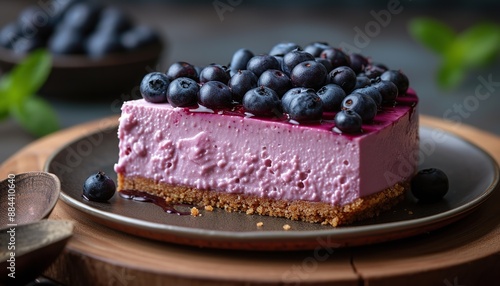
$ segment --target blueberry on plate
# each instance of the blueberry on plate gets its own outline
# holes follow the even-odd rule
[[[329,83],[331,83],[336,84],[342,87],[346,93],[350,93],[354,88],[356,84],[357,77],[356,74],[350,67],[346,66],[343,66],[335,68],[328,74],[327,81]]]
[[[342,110],[352,110],[360,115],[364,122],[368,122],[372,121],[377,113],[377,106],[375,102],[372,98],[367,95],[359,93],[354,93],[345,97],[342,103]]]
[[[327,84],[319,89],[316,93],[322,99],[324,111],[340,111],[342,102],[346,95],[345,91],[339,86],[335,84]]]
[[[321,120],[323,112],[323,103],[321,99],[314,91],[315,90],[310,89],[311,92],[308,91],[299,93],[297,96],[293,97],[289,103],[288,108],[289,112],[288,113],[290,119],[299,122],[304,122],[317,121]]]
[[[408,78],[405,74],[398,70],[388,70],[383,73],[380,77],[381,79],[385,81],[389,81],[393,82],[396,86],[398,90],[398,96],[400,96],[405,95],[409,87],[409,82]]]
[[[281,102],[276,92],[272,89],[268,87],[262,86],[254,88],[245,93],[242,102],[245,111],[258,116],[264,116],[281,115],[280,107]]]
[[[88,200],[93,201],[101,202],[105,202],[112,198],[116,190],[116,186],[113,180],[103,172],[101,171],[88,177],[84,183],[83,188],[83,197]]]
[[[169,85],[167,91],[167,99],[170,104],[174,107],[185,107],[196,106],[198,99],[199,86],[197,82],[190,78],[185,77],[181,77],[173,80]]]
[[[436,202],[440,200],[445,196],[448,191],[449,187],[449,181],[447,176],[442,170],[435,168],[430,168],[421,170],[412,178],[411,183],[411,191],[413,195],[417,199],[422,202]]]
[[[140,86],[140,91],[144,99],[149,102],[156,103],[161,103],[167,101],[167,96],[166,98],[167,91],[170,81],[166,75],[166,74],[158,72],[153,72],[146,75],[142,80]]]
[[[241,102],[246,92],[253,88],[257,87],[258,78],[254,73],[248,70],[238,70],[231,78],[228,83],[229,88],[230,87],[234,101]]]
[[[232,94],[230,88],[225,84],[221,82],[217,81],[210,81],[203,84],[200,89],[198,95],[198,100],[200,104],[208,108],[221,109],[231,107],[232,103]]]
[[[335,115],[334,119],[335,127],[339,130],[344,133],[357,133],[361,132],[362,123],[362,119],[360,115],[355,112],[351,110],[342,110]]]
[[[257,85],[260,86],[265,86],[270,88],[275,91],[279,98],[281,98],[287,90],[288,91],[291,87],[291,81],[288,75],[280,70],[276,70],[270,69],[262,73],[258,80]]]
[[[322,87],[325,83],[328,74],[327,70],[324,65],[314,60],[309,61],[305,61],[298,64],[293,68],[290,74],[291,83],[295,87],[302,87],[311,88],[316,90]]]

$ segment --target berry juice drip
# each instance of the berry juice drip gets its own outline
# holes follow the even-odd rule
[[[140,202],[152,203],[162,208],[165,212],[170,214],[185,215],[190,215],[190,212],[186,211],[180,211],[175,208],[178,206],[189,206],[184,204],[171,204],[166,202],[166,200],[158,196],[152,195],[144,192],[132,190],[121,190],[119,193],[122,198],[135,201]]]

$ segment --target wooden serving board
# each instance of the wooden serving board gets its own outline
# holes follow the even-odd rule
[[[489,199],[477,210],[463,220],[433,232],[406,239],[374,245],[352,248],[339,249],[319,248],[308,251],[280,252],[258,252],[204,249],[153,241],[125,234],[108,228],[89,220],[71,207],[59,200],[49,219],[72,220],[75,224],[74,234],[63,253],[47,271],[45,275],[66,285],[277,285],[456,285],[491,285],[492,281],[500,281],[500,192],[497,188]],[[118,117],[111,117],[81,125],[55,133],[32,143],[15,154],[0,166],[0,178],[5,178],[8,174],[42,170],[49,156],[61,146],[79,137],[116,124]],[[463,137],[482,148],[500,162],[500,138],[466,125],[452,125],[439,119],[421,116],[422,125],[440,128]]]

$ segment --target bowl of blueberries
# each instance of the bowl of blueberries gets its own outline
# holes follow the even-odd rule
[[[125,12],[118,7],[85,0],[53,0],[47,3],[26,7],[14,19],[0,27],[0,70],[7,72],[31,52],[40,49],[46,49],[52,55],[52,69],[48,79],[39,92],[41,95],[69,99],[90,99],[115,97],[125,93],[130,93],[140,82],[145,72],[155,68],[164,50],[164,41],[157,31],[150,26],[138,24]]]

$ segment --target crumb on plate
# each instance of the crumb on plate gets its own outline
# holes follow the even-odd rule
[[[261,227],[265,224],[263,222],[259,222],[255,225],[259,228]]]
[[[194,208],[191,208],[191,215],[193,216],[197,216],[199,215],[199,211],[196,207],[192,207]]]
[[[284,226],[283,224],[283,229],[286,230],[290,230],[291,228],[291,226],[287,224],[285,224]]]
[[[213,211],[213,207],[209,205],[208,205],[203,208],[207,211]]]

